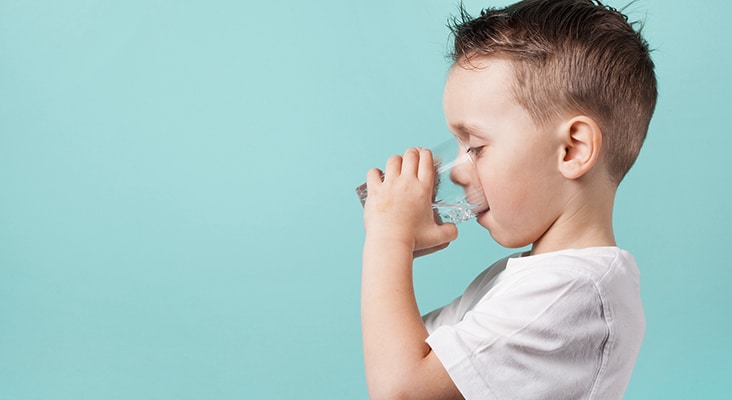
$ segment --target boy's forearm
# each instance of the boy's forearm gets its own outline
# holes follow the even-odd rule
[[[453,224],[438,225],[434,219],[431,200],[434,190],[434,164],[431,153],[425,149],[408,149],[403,156],[392,156],[387,160],[385,172],[373,168],[367,175],[369,197],[365,205],[364,225],[366,232],[363,258],[362,293],[362,326],[367,384],[372,398],[417,398],[424,400],[431,398],[459,398],[459,394],[443,366],[425,342],[428,333],[421,318],[415,297],[412,279],[413,255],[442,248],[457,237],[457,230]]]
[[[415,297],[412,276],[413,248],[407,244],[384,240],[380,238],[367,236],[364,248],[362,286],[362,316],[364,351],[367,380],[370,390],[388,388],[412,379],[406,375],[416,372],[420,363],[430,351],[429,347],[425,342],[428,333],[422,320]]]

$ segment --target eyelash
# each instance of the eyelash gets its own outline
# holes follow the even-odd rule
[[[477,146],[475,147],[471,147],[467,149],[467,153],[472,157],[479,157],[481,152],[484,148],[486,146]]]

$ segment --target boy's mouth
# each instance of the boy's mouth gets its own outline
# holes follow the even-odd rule
[[[490,206],[487,204],[483,205],[485,206],[480,207],[476,210],[474,210],[476,217],[478,217],[486,213],[490,210]],[[477,203],[479,204],[483,203],[481,202],[482,203]]]
[[[471,199],[469,198],[467,199],[470,204],[474,204],[478,210],[477,214],[481,214],[490,210],[490,206],[485,198],[479,198]]]

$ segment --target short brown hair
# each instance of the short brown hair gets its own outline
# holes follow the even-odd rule
[[[453,62],[470,64],[472,57],[494,56],[508,59],[514,66],[514,100],[528,111],[539,126],[544,126],[569,113],[581,112],[595,119],[603,133],[603,146],[611,178],[617,185],[634,163],[644,142],[657,97],[657,83],[647,42],[622,13],[597,1],[587,0],[525,0],[504,8],[491,8],[483,10],[479,17],[472,18],[461,5],[459,15],[448,23],[454,37]]]

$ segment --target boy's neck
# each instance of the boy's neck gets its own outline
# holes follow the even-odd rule
[[[566,208],[547,231],[532,246],[531,255],[567,249],[571,249],[604,246],[616,246],[615,238],[612,223],[612,216],[616,187],[612,185],[594,185],[590,187],[583,187],[573,192],[568,199]]]

